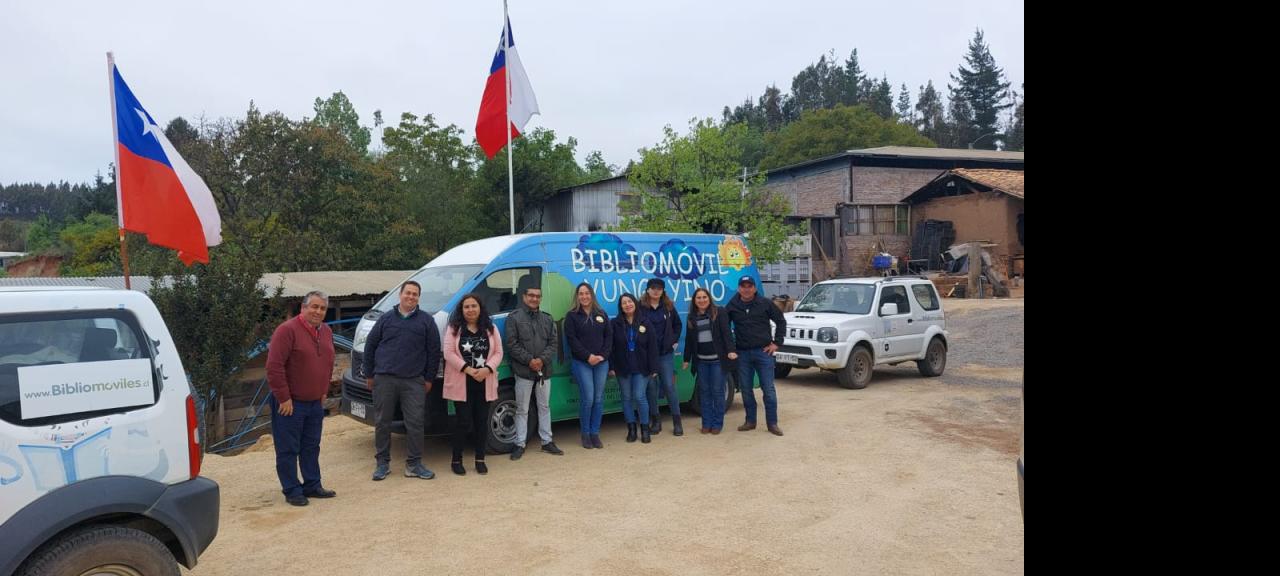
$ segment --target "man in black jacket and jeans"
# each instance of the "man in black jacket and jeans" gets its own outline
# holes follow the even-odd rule
[[[783,433],[778,425],[777,400],[774,379],[775,360],[773,355],[784,340],[786,321],[781,311],[771,302],[757,295],[755,280],[748,275],[739,279],[738,292],[726,306],[734,331],[734,336],[738,353],[738,372],[746,419],[739,431],[755,430],[757,418],[756,403],[753,388],[753,372],[758,373],[765,406],[766,421],[769,432],[781,437]],[[770,331],[770,320],[776,327]]]

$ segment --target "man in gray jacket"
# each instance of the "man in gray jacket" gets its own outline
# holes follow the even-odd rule
[[[549,386],[546,380],[550,375],[557,344],[557,333],[554,321],[549,314],[540,310],[542,293],[537,278],[526,276],[520,279],[519,287],[524,305],[518,307],[507,317],[504,347],[515,376],[515,393],[517,408],[515,419],[516,439],[515,446],[510,456],[511,460],[519,460],[523,455],[526,443],[528,411],[531,393],[535,393],[538,413],[539,433],[542,443],[542,451],[557,455],[563,455],[563,451],[553,444],[549,404]]]

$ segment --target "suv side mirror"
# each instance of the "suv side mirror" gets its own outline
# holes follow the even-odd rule
[[[889,316],[898,314],[898,307],[896,303],[891,302],[883,304],[880,313],[881,316]]]

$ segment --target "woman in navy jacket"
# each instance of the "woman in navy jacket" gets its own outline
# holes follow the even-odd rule
[[[651,433],[656,434],[661,431],[658,402],[659,390],[666,395],[673,420],[673,434],[680,437],[683,433],[679,400],[675,386],[674,371],[674,352],[678,344],[682,327],[679,315],[672,301],[666,293],[664,280],[652,277],[647,283],[641,307],[642,316],[648,321],[659,339],[659,364],[657,370],[657,377],[650,380],[648,395],[651,420]]]
[[[598,304],[590,284],[583,282],[575,289],[575,303],[564,318],[564,327],[571,355],[571,372],[579,387],[580,425],[583,448],[604,448],[598,434],[603,413],[603,393],[609,367],[609,358],[611,354],[611,326],[608,316]]]
[[[627,442],[635,442],[637,438],[637,426],[641,427],[641,442],[648,444],[651,440],[648,426],[649,414],[646,392],[648,381],[656,375],[660,345],[651,324],[643,318],[636,298],[628,292],[619,298],[619,315],[612,320],[613,350],[610,365],[610,373],[615,374],[621,391],[624,417],[628,428]]]

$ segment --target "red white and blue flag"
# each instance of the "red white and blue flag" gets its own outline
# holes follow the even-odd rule
[[[532,115],[539,113],[537,101],[516,49],[509,18],[493,60],[483,95],[476,127],[476,138],[488,158],[493,158],[507,143],[508,135],[503,128],[509,125],[511,138],[518,137]],[[509,77],[511,99],[507,99],[506,81]]]
[[[209,188],[176,151],[154,119],[149,115],[124,81],[113,61],[111,67],[117,148],[117,194],[120,228],[145,235],[150,243],[177,250],[179,258],[188,265],[196,261],[209,263],[208,247],[221,243],[221,222],[215,202]]]

